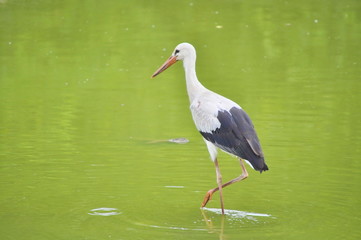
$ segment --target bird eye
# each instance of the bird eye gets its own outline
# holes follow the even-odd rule
[[[179,51],[180,50],[176,49],[174,54],[177,55],[175,54],[179,53]]]

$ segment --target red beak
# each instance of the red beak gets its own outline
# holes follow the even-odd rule
[[[169,57],[165,63],[152,75],[152,79],[153,78],[162,72],[175,63],[176,63],[177,59],[176,60],[176,56],[173,56]]]

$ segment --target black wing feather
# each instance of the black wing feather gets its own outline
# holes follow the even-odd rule
[[[258,138],[251,120],[245,111],[239,108],[234,107],[227,111],[219,111],[217,117],[221,125],[221,126],[210,133],[204,132],[200,132],[205,139],[213,143],[214,145],[227,152],[249,161],[255,170],[262,171],[268,170],[268,168],[264,161],[264,157],[259,140]]]

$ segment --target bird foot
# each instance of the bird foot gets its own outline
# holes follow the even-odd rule
[[[212,190],[210,190],[207,192],[201,205],[202,208],[205,207],[209,200],[211,200],[213,192],[213,188]]]

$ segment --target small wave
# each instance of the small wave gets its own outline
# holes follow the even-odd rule
[[[118,215],[122,213],[120,212],[119,212],[117,208],[107,208],[103,207],[105,208],[98,208],[90,210],[89,215],[108,216]]]
[[[233,210],[225,209],[225,215],[228,217],[235,219],[246,219],[254,221],[257,221],[257,217],[272,217],[272,215],[268,214],[261,213],[245,212],[246,211]],[[218,214],[222,214],[222,213],[221,209],[211,208],[203,208],[203,210],[211,212]]]
[[[206,231],[206,229],[196,228],[183,227],[171,226],[165,226],[155,225],[140,223],[133,223],[139,226],[143,226],[148,227],[162,229],[176,230],[189,231]]]
[[[163,187],[170,188],[186,188],[183,186],[165,186]]]

